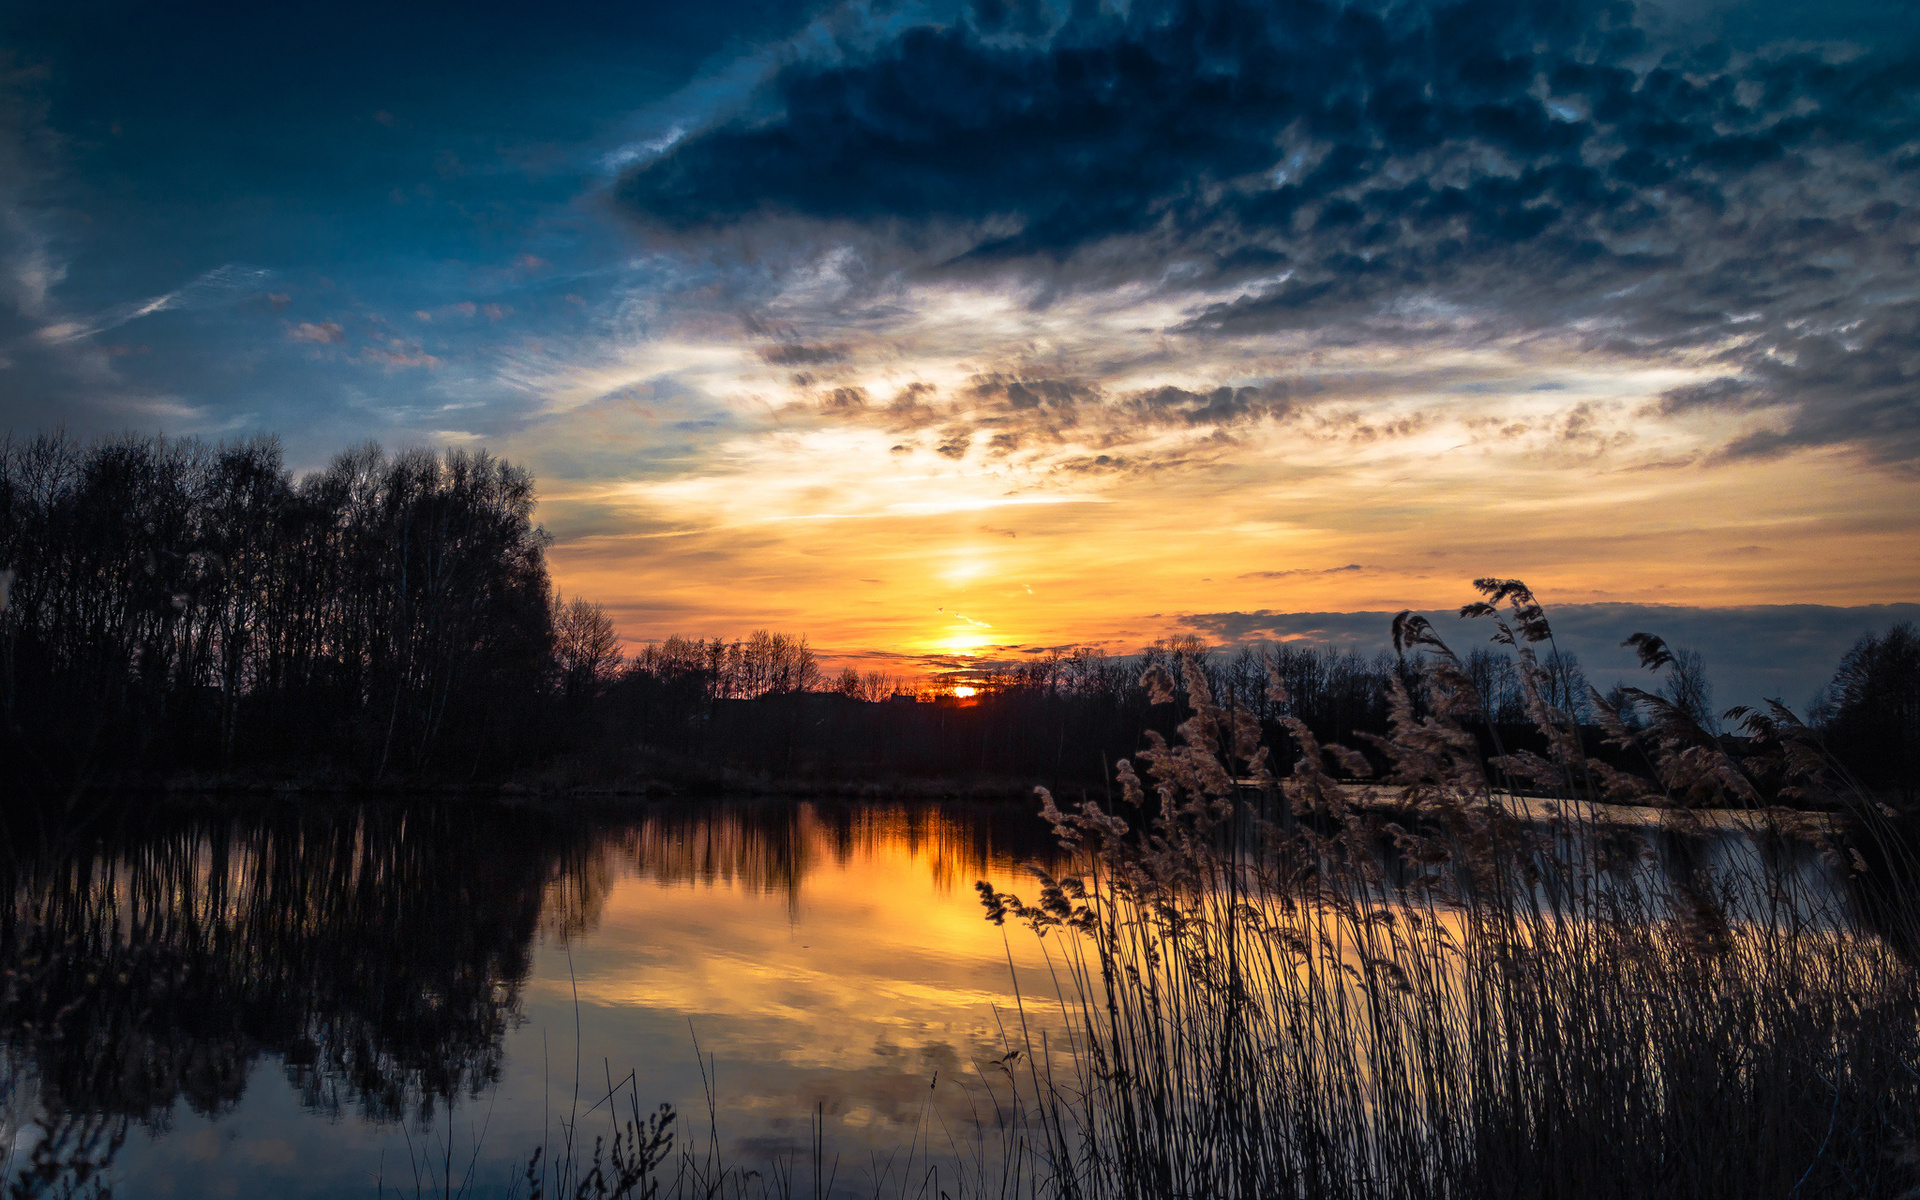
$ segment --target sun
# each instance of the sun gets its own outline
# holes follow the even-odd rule
[[[977,695],[977,689],[970,686],[961,685],[954,688],[953,693],[956,697],[965,698],[969,698]]]

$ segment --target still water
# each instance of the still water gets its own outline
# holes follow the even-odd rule
[[[678,801],[590,815],[475,802],[422,804],[283,803],[245,811],[172,799],[60,819],[16,811],[7,816],[0,943],[0,1133],[15,1180],[50,1162],[96,1164],[116,1196],[526,1195],[521,1172],[536,1145],[557,1146],[575,1119],[585,1146],[609,1128],[608,1092],[679,1111],[681,1131],[743,1171],[809,1158],[816,1118],[837,1194],[940,1194],[930,1172],[993,1153],[996,1096],[1008,1093],[1007,1051],[1064,1032],[1047,955],[1059,945],[985,921],[973,884],[1035,894],[1030,868],[1059,866],[1050,833],[1026,804],[832,804],[790,800]],[[1756,868],[1760,846],[1729,823],[1698,822],[1683,836],[1644,830],[1662,849],[1643,868],[1667,873]],[[1837,895],[1823,861],[1805,846],[1771,864],[1807,896]],[[58,1180],[28,1181],[24,1195],[59,1194]]]
[[[531,1151],[578,1111],[586,1138],[607,1130],[606,1093],[630,1075],[643,1108],[670,1102],[702,1140],[715,1127],[728,1157],[748,1168],[806,1150],[816,1113],[843,1192],[863,1193],[954,1153],[978,1127],[992,1066],[1019,1037],[1016,986],[1024,990],[1030,1024],[1057,1024],[1032,999],[1050,988],[1041,949],[1029,933],[986,923],[972,885],[1034,891],[1025,864],[1051,862],[1051,838],[1026,805],[837,805],[777,800],[659,804],[594,819],[470,804],[281,806],[241,815],[156,803],[73,823],[14,822],[4,923],[4,1129],[17,1175],[37,1142],[101,1163],[115,1195],[339,1197],[452,1189],[473,1196],[509,1195]]]

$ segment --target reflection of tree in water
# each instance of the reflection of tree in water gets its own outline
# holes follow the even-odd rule
[[[66,1200],[107,1200],[112,1194],[108,1181],[111,1167],[126,1139],[130,1122],[123,1116],[96,1114],[43,1114],[34,1121],[30,1146],[10,1160],[7,1179],[9,1200],[46,1196]]]
[[[887,804],[770,799],[694,806],[658,806],[625,834],[622,847],[643,874],[664,883],[726,884],[767,893],[784,893],[790,906],[797,904],[805,877],[828,865],[838,866],[894,848],[926,860],[937,885],[963,887],[993,868],[1016,862],[1052,863],[1059,850],[1049,829],[1026,803],[931,802]]]
[[[275,1055],[306,1106],[384,1121],[429,1114],[454,1098],[478,1092],[497,1078],[536,935],[570,936],[593,928],[616,881],[634,867],[665,882],[703,880],[797,898],[805,877],[879,851],[906,849],[938,878],[964,886],[982,871],[1021,858],[1051,859],[1051,837],[1025,805],[909,804],[877,806],[764,801],[653,806],[612,827],[477,804],[277,808],[234,815],[156,806],[124,812],[83,830],[48,834],[20,815],[0,825],[10,851],[0,863],[0,1117],[29,1126],[13,1176],[32,1195],[80,1195],[101,1178],[132,1122],[165,1128],[177,1102],[208,1116],[236,1106],[257,1059]]]
[[[541,906],[540,936],[564,942],[593,930],[618,879],[615,863],[620,854],[616,839],[610,842],[605,833],[592,839],[581,839],[556,848],[556,853],[547,873],[547,881]]]
[[[574,839],[536,818],[472,806],[279,812],[263,816],[130,816],[84,843],[16,852],[1,870],[7,903],[0,911],[0,958],[13,972],[0,1006],[0,1034],[51,1114],[106,1114],[163,1125],[176,1099],[207,1115],[234,1105],[259,1054],[279,1054],[304,1103],[327,1110],[357,1107],[369,1120],[394,1120],[484,1087],[499,1075],[503,1036],[515,1016],[545,887]]]
[[[128,1134],[128,1118],[111,1114],[67,1114],[46,1112],[38,1102],[32,1077],[9,1048],[0,1048],[0,1145],[6,1148],[6,1167],[0,1174],[9,1200],[27,1200],[34,1197],[54,1197],[63,1200],[102,1200],[111,1195],[107,1175]],[[0,984],[0,990],[10,995],[21,977],[18,969],[10,969]]]

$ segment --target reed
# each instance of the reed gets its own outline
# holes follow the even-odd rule
[[[1192,712],[1174,745],[1160,739],[1120,769],[1122,810],[1043,808],[1085,869],[1042,884],[1033,904],[981,885],[989,918],[1067,934],[1059,953],[1078,1037],[1037,1088],[1051,1142],[1037,1194],[1096,1197],[1779,1196],[1912,1194],[1920,1100],[1920,984],[1915,975],[1912,853],[1895,814],[1839,779],[1789,712],[1741,713],[1761,752],[1737,762],[1685,711],[1658,696],[1630,691],[1648,732],[1636,735],[1601,696],[1587,697],[1614,738],[1647,750],[1651,782],[1584,756],[1575,722],[1548,699],[1535,646],[1552,639],[1545,612],[1519,582],[1487,580],[1465,615],[1487,617],[1517,659],[1529,711],[1551,752],[1482,758],[1468,725],[1484,707],[1458,657],[1417,617],[1395,622],[1396,647],[1421,657],[1413,689],[1395,680],[1392,731],[1374,747],[1392,766],[1364,809],[1350,778],[1369,774],[1367,759],[1291,725],[1299,760],[1277,781],[1243,708],[1213,701],[1203,671],[1150,669],[1146,685]],[[1704,804],[1738,835],[1695,862],[1661,862],[1660,832],[1705,829]],[[1602,823],[1617,800],[1664,808],[1653,837]],[[1768,802],[1816,799],[1840,815],[1818,819]],[[1643,637],[1642,654],[1656,662],[1664,647]],[[1274,804],[1248,803],[1246,782]]]

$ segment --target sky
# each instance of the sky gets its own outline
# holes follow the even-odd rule
[[[1004,662],[1079,643],[1124,653],[1168,634],[1377,645],[1391,611],[1457,608],[1478,576],[1523,577],[1604,658],[1645,619],[1685,633],[1743,702],[1765,687],[1801,703],[1856,635],[1912,615],[1920,568],[1920,16],[1891,0],[1379,3],[1049,0],[272,6],[14,1],[0,10],[0,429],[280,437],[297,471],[359,443],[487,448],[535,472],[558,586],[605,603],[627,638],[802,632],[833,661],[890,670]]]

